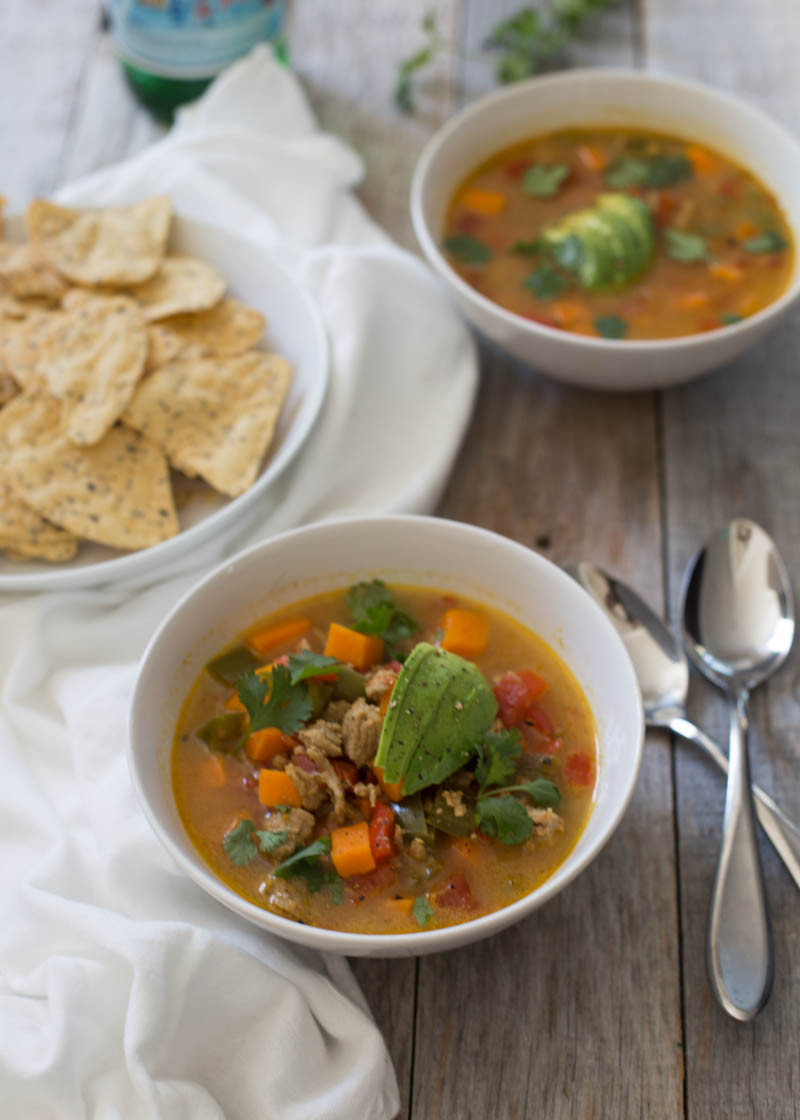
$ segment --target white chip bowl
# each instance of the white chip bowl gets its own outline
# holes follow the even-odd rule
[[[0,592],[84,587],[160,574],[171,564],[244,520],[291,463],[310,434],[325,397],[329,371],[327,336],[318,308],[311,296],[266,250],[220,228],[175,215],[168,250],[200,258],[215,266],[227,283],[228,294],[261,311],[268,323],[262,346],[289,359],[294,374],[277,425],[275,437],[256,480],[250,488],[234,500],[188,482],[186,498],[178,510],[180,530],[177,536],[146,549],[126,553],[83,541],[76,557],[67,563],[49,564],[42,561],[12,562],[0,549]],[[7,233],[12,240],[24,239],[23,223],[18,219],[9,222]]]
[[[736,325],[703,334],[655,341],[617,341],[571,334],[523,318],[481,295],[456,274],[439,248],[449,201],[466,176],[494,153],[523,140],[560,129],[598,126],[639,128],[671,134],[709,146],[751,171],[773,192],[796,238],[800,240],[800,143],[787,130],[739,98],[700,84],[628,70],[586,69],[537,78],[494,92],[471,104],[444,125],[427,144],[417,164],[411,188],[411,213],[415,231],[425,256],[448,287],[457,306],[473,325],[518,358],[562,381],[603,390],[649,389],[677,384],[729,362],[775,326],[800,296],[800,254],[795,253],[794,272],[788,290],[772,304]]]
[[[621,819],[633,791],[640,764],[644,729],[642,705],[633,666],[618,633],[590,596],[554,564],[521,545],[485,530],[436,518],[392,516],[316,524],[275,537],[226,562],[189,592],[162,624],[143,656],[132,700],[128,756],[135,789],[153,830],[180,866],[209,895],[263,929],[305,946],[348,955],[382,957],[419,955],[449,949],[489,936],[531,914],[570,883],[599,853]],[[444,589],[474,598],[517,618],[553,647],[576,675],[594,713],[599,736],[598,779],[591,816],[574,849],[551,877],[532,893],[504,909],[456,926],[420,933],[372,935],[333,931],[293,922],[246,901],[216,876],[193,847],[178,816],[170,782],[170,758],[174,731],[187,693],[210,657],[261,617],[301,599],[376,577],[392,583]]]

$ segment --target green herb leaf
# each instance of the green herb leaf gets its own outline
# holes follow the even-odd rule
[[[329,834],[319,838],[310,845],[296,852],[285,860],[275,869],[274,874],[278,877],[284,878],[295,877],[303,879],[311,893],[315,893],[320,890],[323,885],[332,881],[332,874],[320,865],[320,857],[329,853],[331,849],[331,840]]]
[[[537,806],[544,808],[551,807],[555,808],[560,804],[562,797],[561,791],[557,785],[548,779],[538,778],[531,781],[508,786],[496,792],[503,794],[513,792],[522,792],[528,794]]]
[[[474,265],[482,265],[489,261],[492,255],[488,246],[477,238],[467,234],[454,234],[446,238],[443,243],[445,250],[453,256],[467,264]]]
[[[412,910],[413,915],[419,926],[423,928],[429,923],[433,916],[434,912],[432,907],[425,896],[418,896],[415,900]]]
[[[683,263],[693,263],[707,260],[709,255],[707,243],[703,237],[673,229],[668,229],[665,233],[667,253],[670,258]]]
[[[511,252],[519,255],[528,256],[536,255],[541,250],[541,244],[539,240],[531,241],[519,241],[514,243],[511,247]]]
[[[303,650],[297,653],[289,654],[288,665],[291,685],[295,685],[307,679],[341,673],[345,666],[335,658],[309,650]]]
[[[622,157],[614,162],[605,177],[606,184],[616,190],[637,187],[648,189],[658,189],[674,185],[692,174],[692,166],[690,160],[683,154],[659,154],[646,159],[633,157]]]
[[[610,6],[616,0],[555,0],[541,11],[527,5],[511,17],[498,23],[493,29],[485,43],[486,48],[498,52],[496,71],[498,80],[503,83],[514,82],[531,76],[559,57],[571,39],[575,37],[586,19]]]
[[[414,95],[414,79],[418,72],[428,66],[435,58],[445,43],[437,33],[435,12],[428,12],[423,19],[421,29],[429,40],[426,45],[398,64],[394,92],[395,105],[403,112],[411,113],[415,110]]]
[[[522,747],[519,730],[513,729],[488,733],[481,744],[477,746],[478,761],[475,768],[475,776],[482,793],[490,786],[501,786],[511,778],[516,768],[516,761],[521,753]]]
[[[733,325],[742,321],[744,317],[738,313],[732,312],[723,313],[719,316],[720,322],[724,325]]]
[[[560,294],[566,287],[568,283],[567,279],[548,264],[542,263],[531,273],[523,281],[524,286],[530,290],[537,299],[548,300]]]
[[[767,232],[744,241],[743,248],[748,252],[754,255],[759,255],[777,252],[788,248],[788,242],[780,233],[773,231]]]
[[[347,600],[353,623],[353,628],[362,633],[378,636],[384,640],[387,655],[390,659],[402,653],[401,647],[420,629],[419,624],[397,606],[389,590],[381,579],[368,582],[362,582],[352,586],[348,591]]]
[[[253,837],[255,830],[253,822],[247,818],[242,818],[238,825],[226,834],[223,841],[223,849],[234,864],[238,866],[245,866],[251,862],[257,854],[257,846]]]
[[[289,832],[285,830],[256,830],[255,834],[258,839],[259,847],[264,854],[270,854],[286,843],[289,838]]]
[[[488,836],[495,837],[503,844],[510,845],[523,843],[531,836],[533,824],[523,804],[511,795],[481,797],[477,803],[477,815],[480,829]]]
[[[556,195],[560,187],[569,175],[569,168],[567,164],[562,163],[548,166],[543,164],[533,165],[525,172],[522,182],[523,191],[528,195],[539,198],[548,198]]]
[[[243,675],[237,683],[237,693],[250,718],[249,733],[268,727],[276,727],[286,734],[294,734],[311,716],[311,702],[304,684],[292,685],[288,667],[278,664],[272,668],[267,680],[252,671]]]
[[[344,884],[341,878],[334,872],[329,872],[327,876],[326,883],[330,897],[335,904],[339,905],[344,902]]]
[[[620,339],[624,337],[628,329],[628,325],[625,320],[616,315],[601,315],[594,318],[594,324],[595,328],[601,336],[610,339]]]

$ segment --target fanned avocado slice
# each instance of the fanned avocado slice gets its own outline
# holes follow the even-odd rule
[[[594,206],[569,214],[558,223],[543,232],[541,240],[558,258],[559,248],[571,238],[579,240],[582,252],[573,255],[576,262],[574,268],[583,287],[593,289],[623,286],[637,277],[650,261],[654,246],[652,220],[649,209],[642,201],[625,194],[608,193],[599,195]]]
[[[382,767],[385,780],[403,783],[404,796],[441,781],[460,767],[469,757],[471,745],[488,730],[497,712],[497,704],[489,684],[475,664],[424,642],[415,647],[400,673],[383,726],[375,763]]]

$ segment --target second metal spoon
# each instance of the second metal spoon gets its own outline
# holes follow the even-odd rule
[[[589,562],[581,562],[566,569],[603,609],[618,630],[632,659],[642,694],[646,720],[649,727],[668,729],[698,747],[727,775],[728,759],[716,742],[686,717],[685,707],[689,682],[688,664],[685,654],[666,624],[633,589]],[[754,785],[755,809],[759,822],[800,889],[800,830],[784,815],[775,802],[763,789]]]
[[[700,670],[728,694],[730,712],[729,767],[721,847],[711,898],[708,940],[708,967],[712,987],[721,1006],[733,1017],[746,1022],[755,1017],[770,996],[774,970],[772,939],[756,833],[749,775],[747,702],[750,692],[783,663],[791,647],[794,633],[793,601],[786,569],[771,538],[754,522],[738,517],[710,538],[691,564],[683,592],[682,627],[687,653]]]

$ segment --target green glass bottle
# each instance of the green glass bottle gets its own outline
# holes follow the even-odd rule
[[[127,80],[136,97],[158,119],[169,122],[178,106],[198,97],[222,69],[245,54],[259,42],[272,41],[279,57],[286,59],[285,30],[286,0],[108,0],[108,17],[117,52]]]

